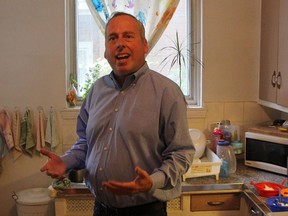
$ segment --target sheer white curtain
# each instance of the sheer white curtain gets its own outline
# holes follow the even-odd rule
[[[154,46],[157,42],[166,28],[176,9],[180,0],[86,0],[87,4],[96,23],[104,35],[105,25],[111,14],[115,11],[120,11],[128,13],[133,15],[142,22],[145,28],[146,32],[146,38],[148,42],[150,52]]]

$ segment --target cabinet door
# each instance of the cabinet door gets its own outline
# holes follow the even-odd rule
[[[279,44],[278,65],[278,69],[277,76],[281,76],[278,78],[277,93],[277,104],[288,107],[288,12],[287,14],[288,6],[288,1],[286,0],[282,0],[280,1],[279,22]]]
[[[261,42],[260,65],[260,81],[259,86],[260,84],[259,98],[263,100],[271,102],[276,103],[276,85],[274,86],[272,85],[273,73],[276,83],[276,79],[278,68],[277,70],[278,42],[278,34],[279,12],[279,0],[262,0],[261,23]]]

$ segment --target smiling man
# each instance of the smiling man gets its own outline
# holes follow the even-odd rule
[[[145,56],[148,52],[148,44],[145,38],[145,31],[143,25],[137,20],[128,16],[122,16],[118,15],[113,17],[109,22],[106,27],[105,40],[105,48],[106,48],[104,56],[108,61],[113,70],[115,77],[120,84],[124,82],[125,77],[135,72],[145,64]]]
[[[112,68],[112,73],[99,79],[94,83],[81,107],[77,122],[77,131],[78,139],[74,145],[61,157],[45,150],[40,151],[51,159],[40,169],[55,178],[61,178],[64,173],[71,169],[86,169],[85,183],[95,197],[94,216],[166,216],[166,201],[181,195],[181,178],[191,165],[194,154],[194,148],[188,130],[185,99],[178,85],[172,81],[149,68],[145,60],[145,56],[148,52],[148,46],[143,25],[134,16],[117,11],[108,21],[105,34],[105,56]]]

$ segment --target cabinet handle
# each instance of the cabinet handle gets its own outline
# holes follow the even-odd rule
[[[259,215],[260,212],[257,210],[256,210],[252,207],[251,206],[250,211],[251,215],[257,215],[255,216]]]
[[[224,204],[224,202],[222,201],[211,201],[207,202],[208,205],[213,206],[219,206]]]
[[[281,87],[281,73],[279,70],[277,77],[277,88],[280,89]]]
[[[274,88],[277,82],[276,71],[273,71],[273,73],[271,79],[271,83]]]

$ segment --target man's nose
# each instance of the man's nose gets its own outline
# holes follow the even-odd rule
[[[116,44],[117,48],[123,48],[125,45],[125,40],[122,38],[118,38]]]

